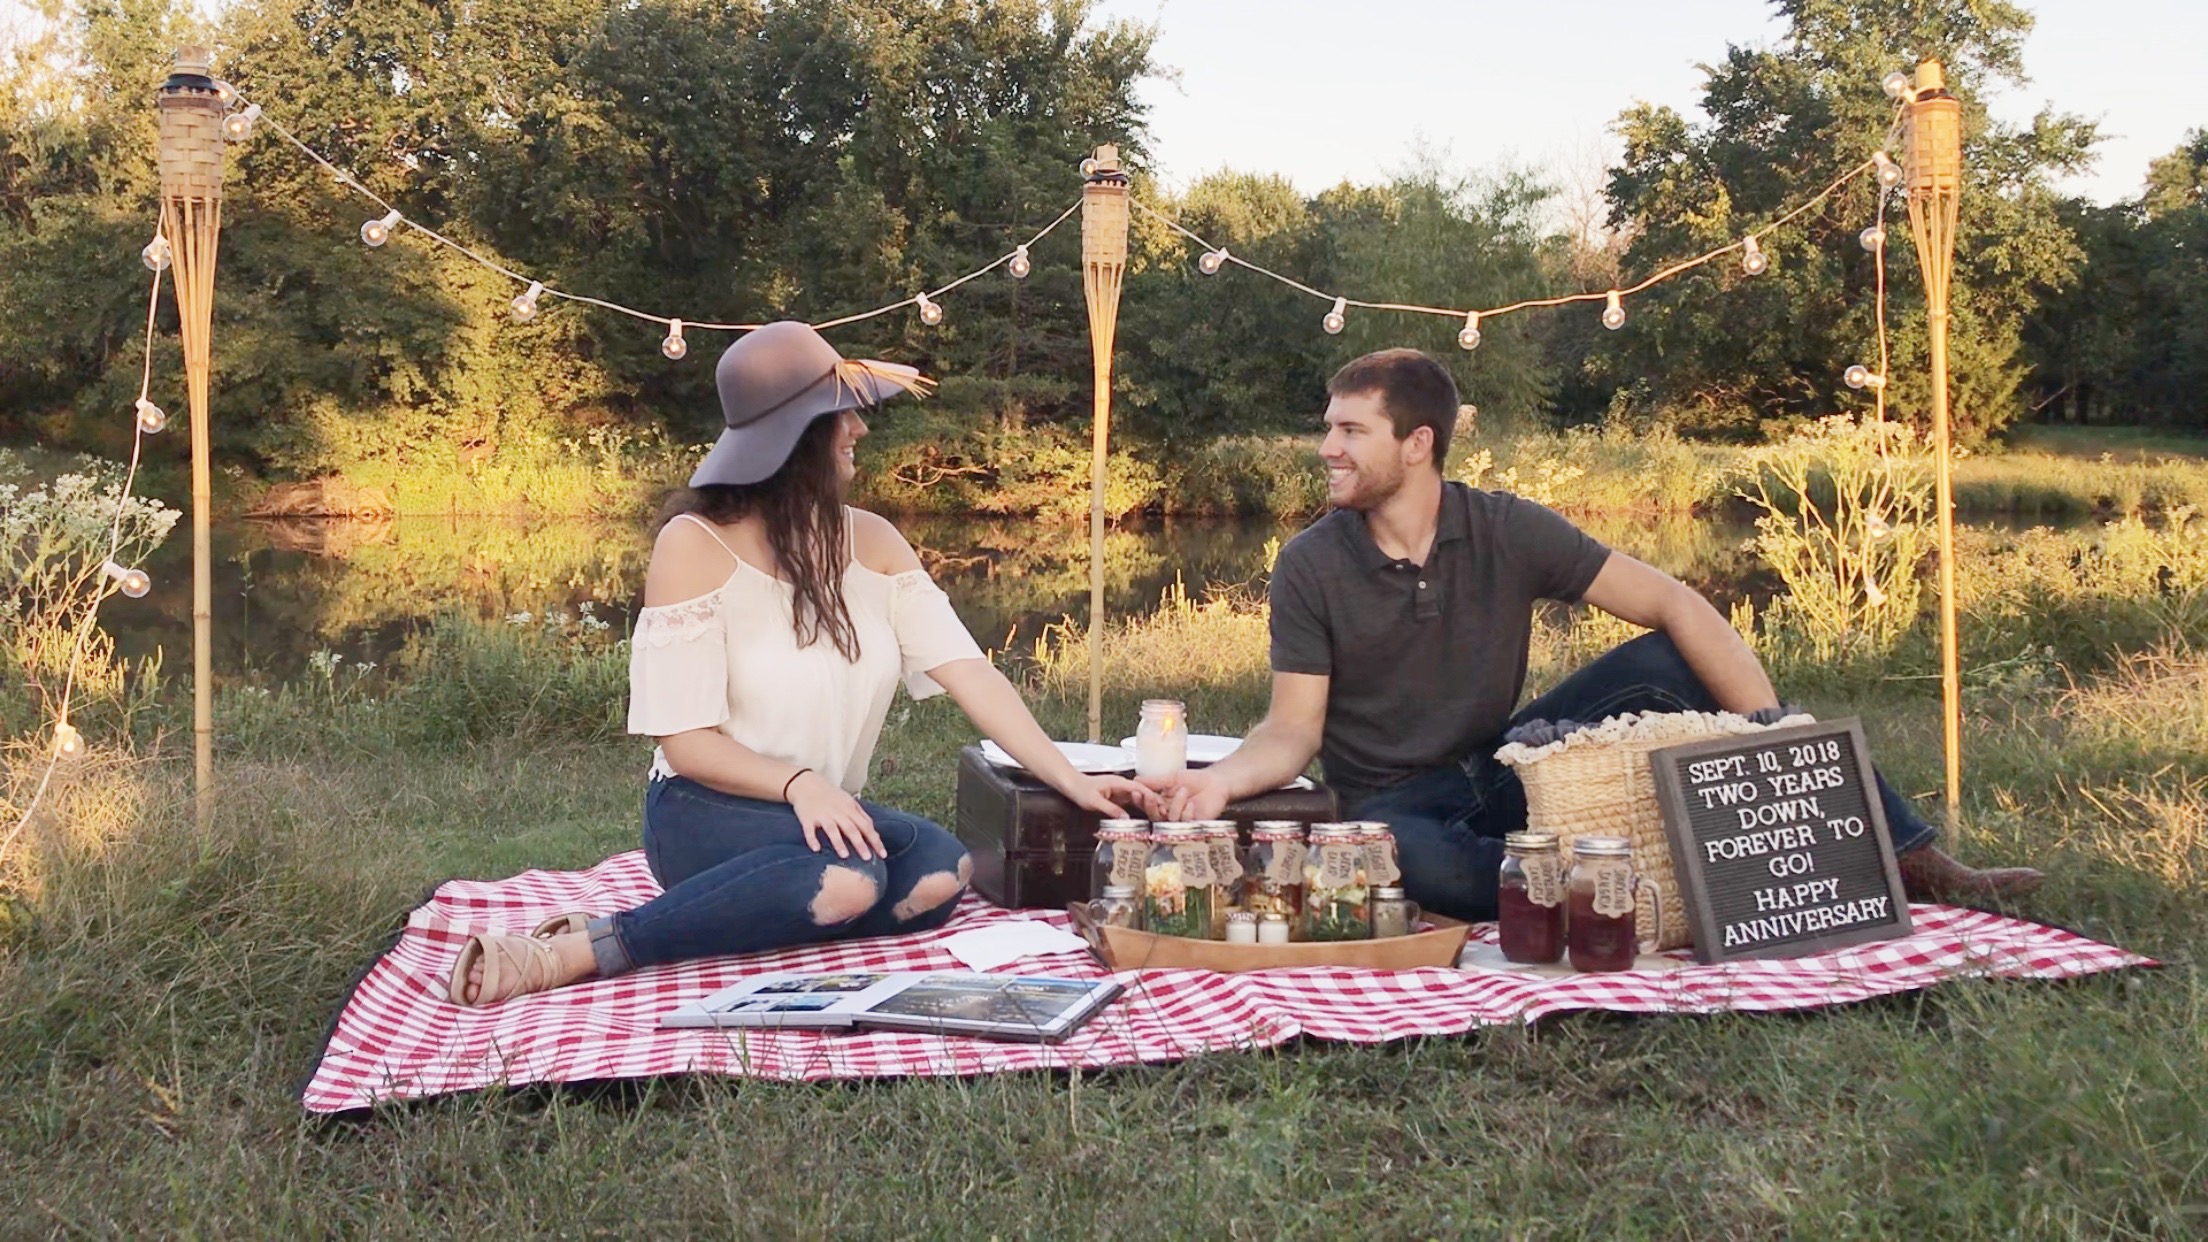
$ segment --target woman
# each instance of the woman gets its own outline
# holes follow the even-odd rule
[[[868,763],[900,675],[916,699],[947,690],[974,723],[1028,769],[1080,806],[1107,816],[1151,806],[1155,795],[1126,778],[1079,774],[1054,747],[1005,677],[986,659],[898,531],[884,518],[843,505],[866,426],[858,411],[926,384],[911,367],[845,360],[808,325],[785,321],[748,333],[722,355],[716,374],[726,428],[658,534],[632,643],[629,730],[658,738],[644,803],[643,848],[664,893],[640,907],[605,917],[562,914],[529,936],[477,935],[464,947],[448,985],[455,1003],[481,1006],[580,980],[688,958],[756,952],[810,942],[928,930],[947,922],[971,872],[958,840],[933,822],[859,798]]]

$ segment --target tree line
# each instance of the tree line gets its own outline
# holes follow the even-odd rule
[[[1378,299],[1468,306],[1616,286],[1733,238],[1807,197],[1889,138],[1882,73],[1938,53],[1965,104],[1969,188],[1955,284],[1956,413],[1971,438],[2032,414],[2206,426],[2208,135],[2158,162],[2141,200],[2106,208],[2062,198],[2052,184],[2091,159],[2093,125],[2051,110],[2018,127],[1987,116],[1983,92],[2020,76],[2028,13],[2001,0],[1779,0],[1789,33],[1770,48],[1729,47],[1707,70],[1702,120],[1639,104],[1617,118],[1625,154],[1607,176],[1607,228],[1573,235],[1555,228],[1554,189],[1535,171],[1465,175],[1423,160],[1385,181],[1306,194],[1264,171],[1217,171],[1172,194],[1152,183],[1140,83],[1160,72],[1150,27],[1098,20],[1087,0],[244,0],[209,27],[189,0],[40,0],[49,22],[16,38],[0,77],[0,437],[116,452],[138,381],[145,273],[136,259],[156,217],[153,93],[178,42],[211,41],[222,72],[284,124],[404,212],[549,283],[687,319],[829,318],[922,290],[1006,252],[1077,199],[1080,155],[1114,141],[1135,168],[1135,192],[1218,245],[1316,286]],[[1445,358],[1483,411],[1567,423],[1619,418],[1742,439],[1863,401],[1839,377],[1873,350],[1874,263],[1856,236],[1879,212],[1874,188],[1860,179],[1766,244],[1772,268],[1758,277],[1721,263],[1628,302],[1627,327],[1605,332],[1590,305],[1495,319],[1475,352],[1458,349],[1454,320],[1355,312],[1340,336],[1320,331],[1325,304],[1242,271],[1201,274],[1192,245],[1138,213],[1120,321],[1117,408],[1132,439],[1151,446],[1312,427],[1329,370],[1364,349],[1411,343]],[[660,357],[658,325],[553,303],[527,324],[506,312],[517,285],[408,239],[372,251],[354,238],[372,208],[266,130],[232,151],[217,306],[216,446],[227,462],[270,477],[309,477],[363,459],[553,442],[599,428],[663,427],[685,441],[712,430],[711,361],[725,337],[699,332],[684,364]],[[902,312],[835,331],[840,348],[912,362],[944,379],[940,412],[1006,426],[1086,422],[1089,355],[1074,221],[1039,245],[1027,280],[994,274],[948,295],[939,327]],[[1922,410],[1923,300],[1898,203],[1885,222],[1895,411]],[[183,405],[172,322],[155,363],[157,402]]]

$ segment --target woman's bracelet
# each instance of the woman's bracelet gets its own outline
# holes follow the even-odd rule
[[[808,767],[801,767],[786,780],[781,792],[781,800],[789,802],[789,789],[799,777],[814,770]]]

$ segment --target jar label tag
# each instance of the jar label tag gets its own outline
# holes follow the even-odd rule
[[[1369,881],[1373,886],[1394,886],[1401,883],[1402,875],[1396,857],[1395,841],[1390,837],[1367,841],[1363,844]]]
[[[1178,844],[1173,847],[1173,856],[1179,866],[1183,888],[1208,888],[1215,882],[1212,871],[1210,843]]]
[[[1147,851],[1144,843],[1137,841],[1119,841],[1114,843],[1108,882],[1115,886],[1122,886],[1140,889],[1142,885]]]
[[[1362,850],[1359,845],[1327,843],[1318,847],[1319,859],[1319,885],[1333,889],[1349,888],[1355,884]]]
[[[1593,867],[1593,896],[1592,907],[1595,913],[1604,917],[1619,918],[1633,913],[1635,909],[1635,879],[1631,861],[1623,859],[1602,860]]]
[[[1272,842],[1270,860],[1265,870],[1265,878],[1270,884],[1293,885],[1303,882],[1307,846],[1301,841]]]
[[[1526,882],[1527,899],[1533,904],[1544,907],[1555,907],[1563,902],[1565,894],[1562,861],[1556,854],[1543,853],[1520,859]]]
[[[1234,841],[1221,837],[1210,841],[1210,864],[1213,885],[1231,889],[1239,879],[1242,871]]]

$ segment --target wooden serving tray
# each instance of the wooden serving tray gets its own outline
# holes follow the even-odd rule
[[[1362,941],[1296,942],[1283,945],[1238,944],[1161,935],[1115,926],[1090,928],[1082,912],[1072,912],[1077,926],[1089,937],[1108,967],[1115,970],[1184,968],[1230,973],[1289,967],[1336,966],[1389,970],[1436,966],[1454,967],[1470,930],[1470,925],[1433,914],[1425,915],[1427,930],[1410,935]]]

